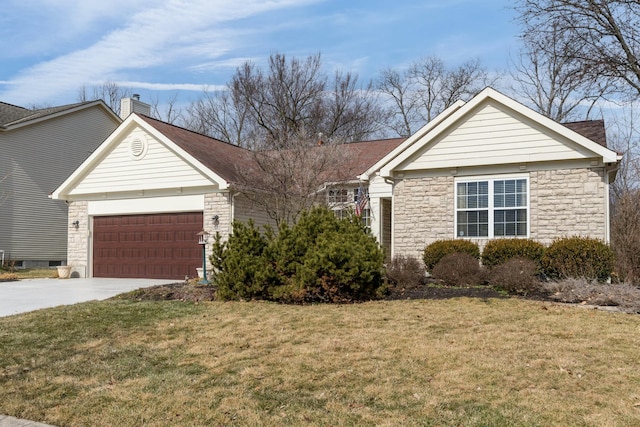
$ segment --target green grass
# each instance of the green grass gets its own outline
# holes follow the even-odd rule
[[[605,312],[513,299],[463,299],[403,301],[342,305],[287,306],[261,302],[207,303],[104,301],[39,311],[0,319],[0,413],[63,426],[267,425],[564,426],[603,426],[640,425],[640,372],[637,355],[640,344],[640,316]]]

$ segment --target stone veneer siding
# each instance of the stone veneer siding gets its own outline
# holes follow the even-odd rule
[[[533,171],[529,172],[530,188],[530,238],[547,245],[556,237],[580,235],[606,240],[606,208],[604,168],[570,169]],[[412,255],[420,259],[425,246],[437,240],[454,238],[454,184],[455,180],[453,176],[410,178],[397,182],[394,188],[393,210],[394,220],[394,255]],[[471,239],[477,242],[482,249],[488,239]]]
[[[84,268],[85,274],[88,274],[89,240],[90,234],[90,227],[88,213],[88,201],[74,201],[68,203],[68,216],[69,220],[67,244],[67,264],[76,268]],[[79,224],[78,230],[70,224],[77,220]]]
[[[204,195],[203,228],[210,233],[209,242],[206,249],[207,257],[207,263],[210,269],[209,257],[216,233],[220,233],[223,241],[226,241],[231,231],[231,227],[230,192],[222,193],[210,193]],[[214,224],[213,216],[219,215],[218,225]]]
[[[422,252],[427,244],[439,239],[449,239],[453,237],[454,219],[453,215],[454,205],[454,176],[443,176],[439,177],[419,178],[404,179],[394,185],[392,206],[393,214],[393,255],[407,255],[422,258]]]
[[[606,211],[608,202],[605,189],[604,168],[595,168],[573,169],[542,171],[531,171],[530,176],[530,183],[531,193],[530,198],[531,210],[530,217],[531,221],[530,230],[530,237],[547,245],[551,243],[553,239],[558,237],[579,235],[606,240]]]

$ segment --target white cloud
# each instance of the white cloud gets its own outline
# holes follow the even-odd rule
[[[64,96],[67,101],[72,101],[79,87],[86,83],[110,80],[121,80],[132,71],[138,71],[185,59],[193,48],[191,35],[202,42],[198,45],[203,49],[215,46],[212,56],[221,55],[233,48],[234,44],[230,37],[225,36],[227,26],[232,28],[233,21],[274,10],[309,4],[319,0],[242,0],[166,0],[153,3],[153,7],[142,8],[130,16],[120,16],[123,25],[113,31],[106,33],[96,42],[88,47],[68,53],[51,60],[39,63],[21,71],[0,94],[0,99],[19,104],[50,102]],[[101,6],[87,6],[69,19],[71,23],[83,16],[90,21],[95,21],[104,11]],[[201,38],[206,34],[211,37],[211,41],[204,43]],[[138,7],[152,4],[149,2],[137,2]],[[77,5],[82,3],[66,1],[67,5]]]
[[[155,83],[131,81],[118,81],[117,83],[122,87],[144,89],[156,91],[192,91],[201,92],[205,89],[212,91],[217,90],[221,90],[226,87],[223,85],[208,85],[184,83]]]

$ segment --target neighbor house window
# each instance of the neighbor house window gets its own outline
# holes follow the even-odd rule
[[[358,204],[359,198],[358,194],[359,188],[350,188],[330,189],[327,193],[327,202],[330,208],[338,218],[345,218],[357,211],[356,206]],[[363,224],[367,227],[370,227],[371,223],[371,215],[368,200],[368,188],[360,188],[360,197],[364,197],[366,201],[360,206],[361,212],[360,216]]]
[[[348,203],[353,193],[348,190],[349,189],[332,189],[328,191],[328,203],[331,205],[342,203]]]
[[[512,178],[472,179],[457,180],[455,189],[456,209],[456,236],[461,237],[526,237],[528,233],[529,204],[528,199],[528,177],[516,177]]]

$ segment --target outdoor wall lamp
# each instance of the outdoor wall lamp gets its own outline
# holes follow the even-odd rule
[[[72,226],[76,229],[80,228],[79,227],[79,221],[77,220],[73,222],[72,221]]]
[[[201,232],[197,233],[198,239],[198,244],[202,245],[202,259],[203,279],[198,283],[206,285],[210,284],[211,282],[207,280],[207,276],[206,253],[206,245],[210,234],[203,229]]]
[[[213,223],[216,226],[220,225],[219,224],[219,215],[215,215],[212,217]]]

